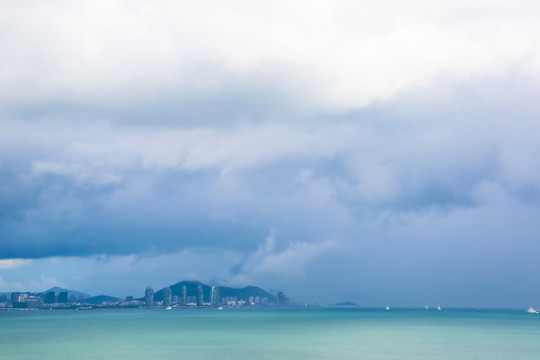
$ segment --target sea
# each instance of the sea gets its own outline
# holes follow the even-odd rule
[[[124,359],[129,360],[164,359],[215,360],[292,359],[475,359],[540,359],[540,314],[530,314],[522,310],[495,311],[451,310],[372,309],[312,307],[308,308],[225,308],[221,310],[210,308],[98,309],[86,311],[70,310],[0,311],[0,360]]]

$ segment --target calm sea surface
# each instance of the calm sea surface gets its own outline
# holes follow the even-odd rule
[[[394,310],[390,311],[318,308],[282,310],[276,309],[223,309],[180,309],[167,310],[159,309],[121,309],[82,311],[72,310],[34,311],[0,311],[0,360],[37,359],[41,360],[106,359],[225,359],[404,359],[540,359],[540,314],[528,314],[523,311],[456,311]]]

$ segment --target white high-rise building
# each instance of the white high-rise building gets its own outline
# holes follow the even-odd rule
[[[215,285],[214,284],[211,288],[211,295],[210,297],[211,305],[215,306],[219,306],[220,304],[220,300],[219,287]]]
[[[197,306],[202,306],[204,303],[204,294],[202,285],[198,285],[197,288]]]
[[[184,284],[181,289],[181,305],[187,305],[188,301],[187,296],[187,288]]]
[[[164,288],[162,293],[163,295],[163,304],[166,306],[170,306],[172,301],[172,292],[170,287],[165,287],[167,288]]]
[[[145,300],[146,306],[153,306],[154,304],[154,292],[152,288],[148,286],[145,292]]]

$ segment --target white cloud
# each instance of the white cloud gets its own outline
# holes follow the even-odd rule
[[[32,259],[2,259],[4,260],[0,260],[0,270],[13,269],[15,269],[29,264],[32,263]]]
[[[529,91],[525,85],[513,95],[499,89],[487,99],[483,99],[473,111],[461,107],[462,100],[438,94],[436,100],[444,99],[445,103],[424,109],[424,104],[413,98],[405,106],[399,102],[386,105],[411,114],[403,116],[391,114],[392,119],[372,120],[382,115],[362,114],[347,121],[304,123],[276,123],[245,124],[221,128],[217,127],[176,128],[115,126],[103,121],[98,124],[5,122],[0,125],[0,146],[5,154],[15,152],[22,155],[18,162],[23,170],[17,174],[27,181],[49,174],[71,178],[80,186],[99,187],[105,185],[130,186],[141,173],[160,176],[168,171],[185,171],[192,174],[216,170],[220,175],[219,182],[230,190],[240,191],[246,184],[244,171],[268,169],[277,164],[295,164],[312,174],[296,184],[305,188],[319,183],[318,190],[335,197],[365,204],[389,203],[428,191],[433,184],[449,194],[468,196],[477,181],[496,181],[513,190],[537,184],[540,178],[535,155],[538,151],[534,119],[526,115],[497,117],[499,112],[508,111],[507,107],[524,111],[533,106],[520,98],[522,92]],[[491,102],[499,102],[508,95],[514,96],[509,105],[494,110],[486,109]],[[462,89],[462,84],[450,83],[434,89],[435,94],[442,87],[453,93]],[[332,173],[327,169],[316,169],[327,162],[340,171]],[[484,94],[481,89],[474,89],[473,94]],[[454,114],[446,115],[453,108]]]
[[[58,287],[65,288],[65,287],[64,283],[58,281],[55,277],[51,276],[48,276],[41,274],[38,280],[33,279],[30,281],[30,285],[32,289],[36,289],[39,291],[43,291],[49,289],[53,287]]]
[[[242,265],[240,273],[235,276],[231,279],[231,283],[243,285],[253,283],[255,283],[262,278],[287,279],[289,280],[302,278],[305,274],[306,267],[312,262],[316,262],[322,257],[339,254],[344,254],[342,246],[339,242],[331,240],[323,241],[319,243],[310,243],[306,241],[294,242],[289,242],[283,249],[278,249],[276,245],[275,230],[272,229],[271,233],[259,247],[256,251],[248,255]]]
[[[428,85],[441,74],[450,74],[458,78],[497,74],[516,67],[526,74],[540,76],[539,24],[534,14],[540,10],[537,2],[524,0],[483,2],[449,1],[367,1],[359,2],[320,0],[316,1],[279,1],[268,4],[245,1],[224,2],[152,1],[105,1],[78,1],[67,5],[63,2],[26,5],[16,2],[3,3],[2,33],[7,34],[0,43],[3,55],[0,93],[5,102],[18,104],[58,100],[89,104],[110,104],[154,100],[161,97],[183,97],[194,92],[229,92],[224,86],[226,78],[245,75],[260,76],[270,69],[279,69],[285,88],[295,88],[297,101],[310,107],[345,110],[389,98],[399,92],[412,87]]]
[[[48,174],[67,176],[75,178],[79,183],[83,184],[87,183],[98,186],[105,185],[115,185],[121,183],[121,177],[117,175],[106,173],[102,173],[99,168],[95,169],[84,167],[79,164],[68,164],[56,162],[38,160],[32,163],[31,171],[32,175],[37,176]]]

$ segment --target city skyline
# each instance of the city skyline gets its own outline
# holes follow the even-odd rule
[[[281,291],[274,295],[256,286],[250,286],[242,288],[233,288],[215,285],[210,285],[197,281],[182,281],[155,291],[151,286],[147,286],[142,297],[127,295],[123,297],[114,297],[106,294],[96,295],[91,295],[74,290],[55,287],[41,292],[20,292],[0,293],[0,310],[23,309],[77,309],[88,310],[94,307],[103,308],[129,308],[152,307],[164,307],[170,309],[171,306],[180,307],[219,307],[223,306],[238,307],[259,307],[290,306],[289,300]],[[294,306],[304,305],[297,301]]]
[[[540,307],[540,223],[540,107],[537,102],[540,94],[540,4],[530,0],[460,1],[280,1],[266,3],[246,1],[65,1],[0,3],[0,292],[41,291],[55,286],[117,296],[133,294],[149,285],[158,290],[185,278],[233,287],[253,285],[283,291],[290,297],[313,303],[335,303],[347,300],[365,306],[441,304],[447,306],[514,308]]]

